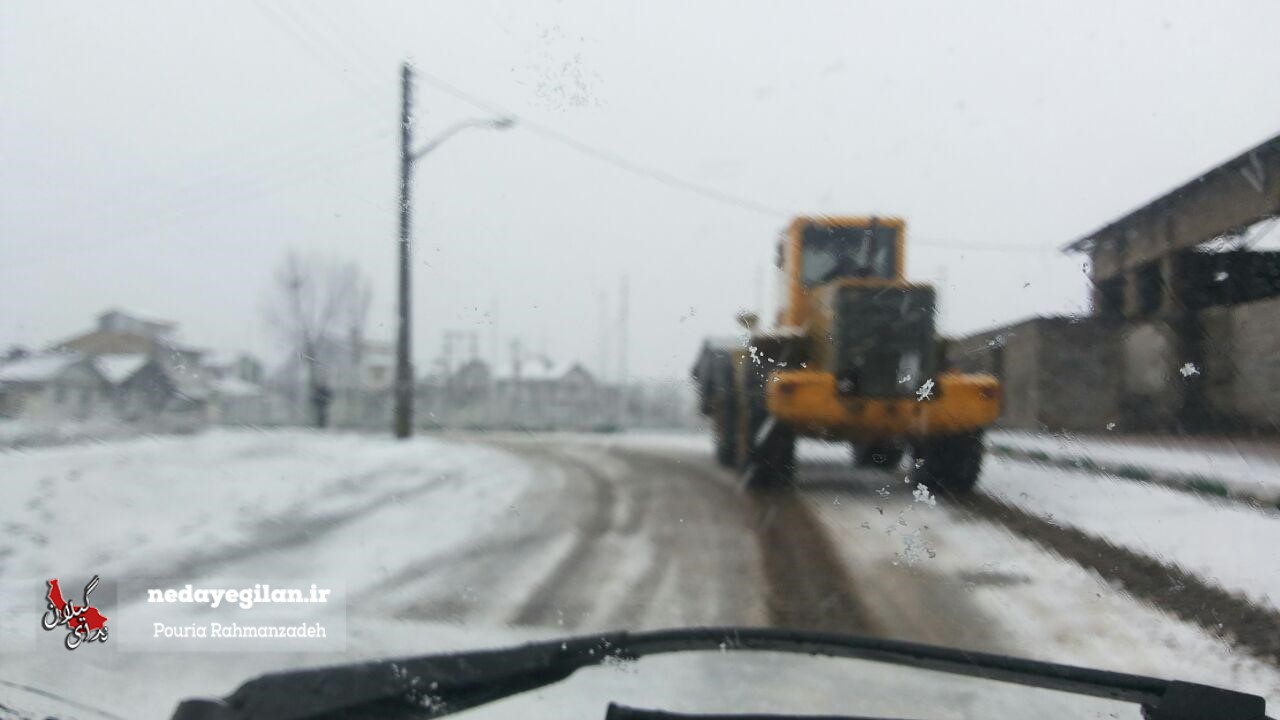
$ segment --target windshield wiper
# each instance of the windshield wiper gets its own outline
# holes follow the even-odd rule
[[[725,627],[610,633],[528,644],[514,648],[434,655],[269,674],[245,683],[225,700],[187,699],[177,708],[172,720],[246,720],[262,718],[294,719],[335,717],[426,718],[449,714],[563,680],[581,668],[658,654],[693,651],[761,651],[798,653],[867,660],[1140,704],[1146,720],[1265,720],[1265,701],[1261,697],[1203,685],[878,638],[778,629]]]

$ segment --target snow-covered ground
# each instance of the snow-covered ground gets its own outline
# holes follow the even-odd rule
[[[576,488],[534,462],[457,437],[423,437],[406,443],[365,435],[220,430],[188,436],[0,452],[0,698],[40,699],[17,686],[51,689],[56,695],[130,717],[167,714],[178,697],[228,693],[248,677],[285,668],[509,644],[563,634],[563,627],[511,623],[509,610],[571,558],[573,529],[547,525],[530,498]],[[937,628],[952,620],[948,633],[919,640],[965,645],[967,623],[983,626],[971,646],[1051,660],[1214,683],[1265,695],[1280,703],[1280,671],[1233,652],[1212,636],[1128,598],[1088,572],[984,523],[968,521],[907,492],[883,497],[875,490],[816,487],[805,493],[886,626]],[[860,663],[770,656],[743,658],[715,653],[617,664],[577,675],[563,687],[496,704],[476,716],[501,717],[520,711],[545,717],[601,713],[607,700],[680,711],[789,711],[956,718],[1012,716],[1024,708],[1068,708],[1080,716],[1115,717],[1113,704]],[[118,642],[68,652],[37,626],[43,578],[176,574],[190,577],[333,576],[337,568],[353,602],[341,654],[217,653],[164,654],[123,651]],[[396,615],[417,595],[439,594],[452,576],[441,567],[489,563],[487,542],[549,535],[540,552],[493,564],[498,595],[467,621]],[[646,433],[547,438],[596,473],[620,473],[599,448],[624,447],[710,461],[711,445],[704,433]],[[1087,495],[1081,474],[996,461],[984,482],[1003,493],[1061,503],[1060,518]],[[640,517],[624,496],[612,510],[619,532],[602,540],[628,550],[591,591],[602,607],[615,602],[627,579],[652,564],[626,518]],[[801,458],[841,469],[850,465],[847,446],[802,443]],[[1155,488],[1109,480],[1094,490],[1126,503]],[[1188,496],[1162,491],[1187,503],[1186,513],[1221,509]],[[474,587],[444,588],[463,597],[488,593],[485,581]],[[1241,557],[1263,557],[1267,549],[1245,545]],[[659,607],[655,622],[681,613]],[[712,608],[713,597],[686,599]],[[877,474],[886,482],[902,482],[895,474]]]
[[[12,451],[0,455],[0,507],[5,508],[0,546],[0,680],[53,690],[80,701],[97,696],[97,707],[126,710],[125,716],[166,715],[180,696],[230,691],[252,673],[296,665],[386,654],[384,618],[349,617],[345,656],[246,653],[233,663],[226,654],[160,654],[122,651],[118,626],[113,643],[78,649],[70,657],[56,638],[39,630],[44,578],[63,577],[70,597],[79,600],[80,584],[96,573],[109,582],[132,577],[177,576],[196,583],[211,577],[239,577],[270,583],[285,578],[341,579],[347,598],[355,597],[375,582],[422,558],[464,550],[486,531],[508,520],[512,501],[535,479],[529,467],[502,453],[424,438],[399,443],[388,438],[293,431],[267,433],[219,430],[192,437],[141,438],[112,443]],[[439,648],[452,634],[427,627],[405,634],[421,639],[418,652]],[[71,660],[77,669],[74,685],[52,681]]]
[[[116,440],[140,434],[138,430],[112,417],[98,417],[82,420],[60,420],[0,419],[0,451],[13,447],[53,445],[81,442],[95,442]]]
[[[1241,505],[1196,496],[1150,484],[1046,468],[1033,464],[990,457],[981,483],[984,490],[1006,502],[1052,520],[1075,527],[1129,549],[1178,566],[1210,582],[1274,608],[1280,608],[1280,568],[1275,561],[1280,542],[1280,512],[1250,509]]]
[[[1065,470],[991,456],[987,458],[980,488],[1007,502],[1047,518],[1074,526],[1116,544],[1180,567],[1226,589],[1280,610],[1280,574],[1275,563],[1266,561],[1272,548],[1280,548],[1280,511],[1250,509],[1239,504],[1198,497],[1153,484]],[[1175,468],[1178,460],[1188,463],[1180,471],[1207,474],[1212,467],[1231,469],[1253,468],[1249,477],[1259,482],[1276,482],[1274,487],[1280,491],[1280,467],[1261,450],[1233,455],[1218,450],[1223,457],[1234,457],[1238,464],[1208,464],[1212,455],[1196,455],[1194,450],[1176,448],[1164,467]],[[649,432],[606,437],[595,441],[636,448],[664,448],[670,451],[705,455],[710,452],[710,439],[704,434],[657,433]],[[1098,458],[1113,462],[1127,456],[1133,463],[1161,457],[1156,449],[1125,456],[1119,443],[1071,445],[1069,440],[1045,437],[1034,443],[1026,436],[1021,447],[1070,449],[1087,458],[1086,451],[1100,450]],[[843,444],[801,440],[797,453],[804,462],[849,464],[849,449]],[[1197,465],[1184,455],[1193,454],[1202,461]],[[1011,434],[1001,433],[996,439],[1004,443]],[[1265,473],[1276,472],[1275,479]]]
[[[1203,630],[1135,600],[1097,576],[999,528],[968,520],[898,488],[906,472],[854,474],[846,444],[803,441],[796,450],[801,463],[830,469],[848,485],[847,490],[811,489],[805,491],[852,566],[861,570],[872,585],[885,588],[884,612],[908,629],[914,616],[954,614],[961,625],[965,617],[951,600],[911,608],[896,599],[938,597],[978,605],[979,616],[1000,618],[1003,643],[985,648],[1035,658],[1235,687],[1267,696],[1270,708],[1280,704],[1280,670],[1236,652]],[[989,457],[980,487],[1004,499],[1166,561],[1175,562],[1213,582],[1275,605],[1280,589],[1273,548],[1280,547],[1280,517],[1155,486]],[[710,456],[710,441],[704,435],[644,433],[604,441],[624,447]],[[916,639],[938,642],[938,637],[923,636]]]
[[[812,505],[839,541],[837,545],[853,566],[865,569],[862,578],[893,589],[892,597],[934,597],[939,605],[911,608],[888,598],[879,608],[907,627],[924,624],[912,613],[933,612],[954,614],[956,624],[965,622],[964,605],[973,604],[975,617],[999,618],[1000,632],[993,645],[982,649],[1034,658],[1245,689],[1268,697],[1270,707],[1280,700],[1280,670],[1234,651],[1199,628],[1132,599],[1089,571],[1049,554],[1032,543],[989,524],[963,519],[912,494],[896,494],[873,505],[851,502],[839,492],[821,491],[811,494]],[[927,642],[941,639],[921,636]]]
[[[989,443],[1025,452],[1040,452],[1050,458],[1069,461],[1088,460],[1098,465],[1114,469],[1128,467],[1183,479],[1203,478],[1218,481],[1235,491],[1265,498],[1280,497],[1280,443],[1258,440],[1245,440],[1174,437],[1083,436],[1067,433],[1048,434],[994,429],[986,435]]]
[[[216,430],[192,437],[149,437],[110,443],[0,453],[0,506],[15,510],[5,515],[0,543],[0,569],[9,577],[42,577],[54,562],[63,574],[162,575],[171,570],[196,563],[206,563],[287,542],[311,522],[334,523],[351,512],[370,512],[416,493],[438,493],[459,509],[436,518],[427,540],[453,541],[471,530],[472,512],[490,492],[517,493],[530,479],[527,469],[498,454],[422,438],[409,443],[361,435],[326,435],[303,431],[271,432]]]

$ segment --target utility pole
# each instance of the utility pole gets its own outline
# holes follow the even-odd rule
[[[618,426],[623,427],[626,422],[627,395],[629,312],[629,281],[627,275],[622,276],[619,301],[618,338],[617,375],[618,379]]]
[[[412,146],[412,70],[407,62],[402,65],[402,80],[400,192],[398,322],[393,431],[396,438],[409,438],[412,432],[413,398],[413,368],[411,356],[411,224]]]
[[[399,227],[399,279],[397,352],[393,430],[396,438],[407,438],[412,434],[413,418],[414,386],[411,339],[411,208],[412,174],[414,163],[436,149],[445,141],[460,132],[470,128],[509,129],[515,125],[514,119],[507,117],[468,120],[456,123],[416,150],[412,146],[412,68],[407,62],[402,67],[400,222]]]
[[[607,291],[601,288],[598,292],[598,314],[599,326],[598,349],[598,376],[601,383],[607,382],[609,378],[608,369],[609,319]]]

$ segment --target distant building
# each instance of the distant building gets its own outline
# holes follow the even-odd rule
[[[76,358],[86,367],[78,373],[94,372],[100,387],[93,403],[125,420],[133,422],[156,420],[161,428],[175,424],[190,428],[209,422],[260,422],[265,418],[267,402],[261,385],[263,376],[261,363],[248,354],[216,354],[184,345],[177,340],[177,322],[155,319],[117,309],[109,309],[98,315],[94,328],[53,344],[48,352],[32,358]],[[14,414],[29,414],[14,398],[34,392],[35,385],[13,389],[8,404]],[[37,400],[21,402],[23,406],[41,405]],[[21,358],[20,348],[8,353],[15,358]]]
[[[618,394],[616,386],[602,384],[580,364],[560,365],[543,355],[513,363],[512,374],[495,380],[497,418],[514,427],[545,430],[571,429],[576,430],[589,430],[617,424]]]
[[[167,361],[162,357],[152,356],[135,372],[116,387],[116,399],[118,411],[126,419],[136,421],[159,415],[165,415],[192,423],[199,423],[207,420],[207,405],[210,395],[210,387],[198,373],[198,368],[194,371]]]
[[[499,374],[485,361],[473,357],[449,373],[442,368],[421,380],[417,387],[416,416],[421,425],[453,428],[594,431],[630,426],[668,427],[686,425],[691,414],[687,408],[689,399],[658,385],[631,384],[622,392],[617,384],[602,382],[581,363],[558,363],[543,355],[530,355],[512,363],[509,373]]]
[[[212,379],[234,379],[260,386],[264,378],[264,370],[261,361],[245,352],[238,353],[206,353],[203,358],[202,365],[204,375]]]
[[[83,419],[110,411],[110,387],[92,359],[77,353],[51,352],[20,357],[0,363],[0,417],[24,417],[38,419]]]
[[[265,424],[270,421],[271,402],[263,384],[264,372],[262,363],[248,353],[211,353],[205,355],[201,376],[208,389],[208,410],[210,422],[226,425]]]
[[[109,392],[116,411],[122,418],[135,421],[163,414],[174,414],[184,423],[205,421],[209,389],[202,379],[203,351],[179,343],[176,339],[177,322],[155,319],[113,308],[98,315],[94,329],[53,344],[52,350],[76,352],[91,359],[109,385]]]
[[[116,309],[110,309],[100,314],[94,329],[56,343],[49,349],[73,351],[90,356],[118,354],[168,355],[173,362],[195,366],[199,364],[202,351],[181,345],[175,339],[177,325],[173,321],[148,319]]]
[[[1024,429],[1085,432],[1276,433],[1275,411],[1280,398],[1280,251],[1259,246],[1276,229],[1280,211],[1280,136],[1275,136],[1065,246],[1064,252],[1087,254],[1093,313],[1079,318],[1033,318],[968,335],[952,343],[951,360],[961,369],[991,372],[1004,381],[1002,425]]]

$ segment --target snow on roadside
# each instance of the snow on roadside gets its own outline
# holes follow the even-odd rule
[[[964,520],[910,492],[902,474],[852,470],[846,445],[802,441],[797,451],[809,474],[828,475],[846,488],[804,491],[858,580],[868,585],[870,598],[883,597],[888,624],[920,641],[973,647],[1045,660],[1213,684],[1265,696],[1271,708],[1280,704],[1280,670],[1233,650],[1196,626],[1160,612],[1114,589],[1101,578],[989,523]],[[1242,591],[1277,585],[1274,563],[1258,562],[1280,543],[1280,519],[1248,509],[1209,501],[1165,488],[990,458],[979,486],[1012,501],[1053,503],[1055,519],[1068,523],[1075,517],[1115,543],[1129,537],[1139,551],[1165,558],[1176,549],[1181,560],[1199,559],[1186,569],[1201,569]],[[622,441],[631,448],[698,453],[693,437],[650,435]],[[902,606],[900,598],[923,599],[918,607]],[[710,442],[704,438],[701,454],[710,463]],[[1066,514],[1075,501],[1077,513]]]
[[[0,419],[0,451],[18,447],[35,447],[85,442],[94,443],[138,436],[141,432],[136,428],[115,418],[99,417],[81,420],[58,420],[38,421],[27,419]]]
[[[214,562],[218,558],[253,552],[255,545],[288,542],[310,522],[319,525],[340,521],[345,513],[367,510],[423,492],[450,478],[489,479],[505,485],[514,497],[530,478],[498,454],[421,437],[408,443],[365,435],[322,434],[303,431],[266,432],[217,430],[197,436],[134,439],[115,443],[0,453],[0,506],[16,509],[4,517],[0,545],[0,577],[43,577],[54,571],[71,576],[156,573]],[[493,482],[466,485],[472,495]],[[470,495],[452,492],[449,500],[466,501]]]
[[[477,537],[510,520],[513,503],[534,483],[531,468],[507,454],[426,437],[404,442],[374,436],[288,431],[257,432],[220,430],[192,437],[143,438],[115,443],[0,453],[0,507],[11,508],[0,524],[0,627],[0,664],[6,667],[3,679],[134,717],[168,714],[179,696],[225,694],[250,675],[291,666],[388,655],[388,638],[410,626],[373,612],[382,608],[358,601],[362,592],[417,563],[474,545]],[[187,653],[176,663],[170,654],[120,651],[119,641],[76,653],[75,674],[64,673],[68,655],[56,638],[37,636],[38,589],[44,578],[58,575],[81,582],[94,573],[109,581],[168,571],[199,585],[202,578],[221,576],[258,579],[270,583],[283,574],[340,581],[351,598],[345,654],[247,653],[232,663],[224,653]],[[464,632],[428,623],[413,652],[441,651],[442,636],[458,648],[482,641],[473,627]],[[381,623],[393,630],[369,635],[369,626]],[[501,637],[521,638],[515,631],[494,634],[495,645]]]
[[[707,456],[712,452],[714,443],[709,430],[636,430],[615,434],[566,434],[561,436],[578,443],[643,450],[655,450],[701,456]],[[804,461],[817,462],[852,462],[852,456],[848,443],[833,443],[801,438],[797,445],[797,456]]]
[[[990,458],[979,487],[990,494],[1026,511],[1072,526],[1126,548],[1178,566],[1210,582],[1274,608],[1280,608],[1280,575],[1271,559],[1280,543],[1280,515],[1230,503],[1213,501],[1155,485],[1045,468],[1033,464]]]
[[[1119,436],[1114,438],[1081,436],[1067,433],[1046,434],[994,429],[987,434],[988,443],[1030,453],[1040,452],[1051,458],[1070,460],[1087,459],[1098,465],[1116,468],[1128,466],[1138,469],[1183,478],[1198,477],[1220,481],[1233,490],[1268,497],[1280,495],[1280,445],[1261,441],[1170,437],[1134,438]]]
[[[576,443],[638,449],[660,449],[666,452],[676,452],[685,454],[708,455],[713,449],[713,440],[709,431],[697,430],[629,430],[621,433],[581,434],[567,433],[556,436]]]
[[[894,487],[892,497],[876,497],[876,505],[856,501],[839,491],[812,492],[810,502],[854,571],[854,578],[878,588],[899,587],[894,597],[934,597],[942,609],[926,607],[915,609],[881,608],[891,624],[902,623],[901,632],[928,632],[927,620],[940,615],[977,648],[1050,661],[1209,684],[1263,695],[1271,708],[1280,703],[1280,670],[1230,648],[1198,627],[1135,600],[1107,584],[1104,579],[995,526],[959,517],[942,505],[931,506]],[[918,639],[937,642],[941,639],[926,636]],[[989,633],[985,639],[972,639],[981,633]]]

